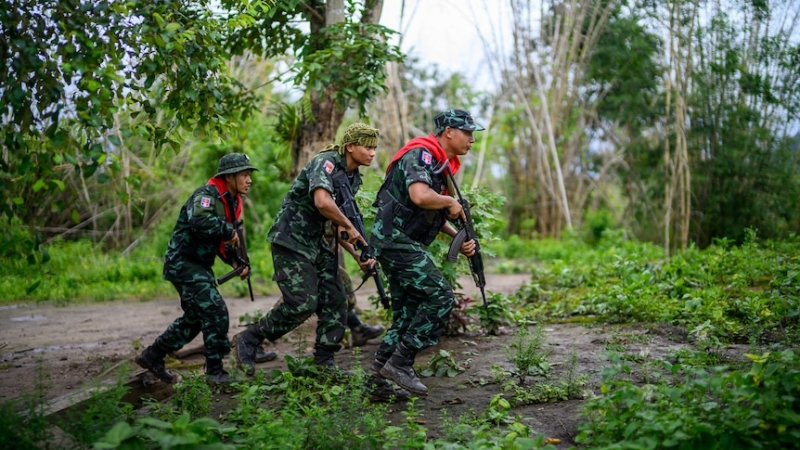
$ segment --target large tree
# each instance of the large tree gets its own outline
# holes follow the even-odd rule
[[[73,204],[44,204],[50,191],[64,190],[63,171],[75,170],[81,180],[94,177],[102,183],[110,171],[118,170],[120,141],[134,136],[144,138],[157,148],[168,146],[178,150],[184,141],[181,132],[187,130],[200,137],[223,136],[249,110],[253,99],[227,72],[228,53],[224,41],[227,30],[248,26],[253,10],[229,17],[215,16],[206,0],[189,2],[176,0],[110,2],[83,0],[9,0],[0,3],[0,143],[0,211],[10,220],[16,218],[36,230],[42,225],[43,210],[72,210],[76,222],[83,220]],[[0,253],[27,253],[38,244],[35,240],[19,240],[3,234],[0,238]],[[121,114],[131,118],[121,123],[117,121]]]
[[[348,107],[354,106],[363,114],[367,102],[385,89],[386,62],[401,61],[402,57],[398,47],[388,44],[388,37],[393,31],[378,24],[383,6],[383,0],[313,0],[309,1],[287,0],[278,3],[274,8],[264,10],[256,18],[256,24],[234,34],[230,42],[234,51],[253,50],[267,57],[282,56],[290,52],[294,57],[294,84],[302,90],[304,96],[296,105],[282,108],[280,129],[292,146],[292,174],[296,175],[309,159],[326,144],[332,142]],[[224,0],[223,4],[233,7],[238,2]]]
[[[148,142],[157,150],[169,145],[177,152],[185,143],[187,130],[195,140],[218,141],[231,133],[256,106],[258,86],[243,86],[229,71],[232,56],[258,53],[267,58],[284,58],[288,54],[294,81],[304,92],[294,125],[283,127],[292,141],[294,167],[301,167],[321,143],[332,140],[347,107],[355,106],[363,111],[365,103],[383,88],[384,62],[401,59],[398,49],[385,43],[390,30],[376,25],[382,8],[382,1],[349,2],[345,8],[344,1],[240,1],[172,0],[113,2],[85,0],[12,0],[0,3],[0,140],[0,211],[10,220],[18,220],[36,230],[41,230],[49,213],[72,218],[75,224],[95,223],[106,212],[93,206],[88,190],[111,179],[123,178],[120,196],[129,200],[137,188],[136,179],[126,175],[131,156],[124,150],[127,141]],[[36,239],[22,241],[5,233],[0,238],[0,254],[27,254],[39,244]],[[52,194],[69,189],[73,179],[78,201],[51,200],[65,195]]]

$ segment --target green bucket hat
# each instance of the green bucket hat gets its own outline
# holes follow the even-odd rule
[[[234,153],[223,156],[219,161],[218,168],[218,172],[214,177],[220,177],[227,174],[234,174],[246,170],[250,170],[257,171],[258,169],[251,165],[249,157],[247,155],[239,153]]]
[[[448,109],[437,115],[434,119],[435,131],[434,135],[438,135],[445,130],[446,127],[456,128],[469,131],[480,131],[485,130],[485,128],[475,123],[471,115],[466,111],[458,109]]]

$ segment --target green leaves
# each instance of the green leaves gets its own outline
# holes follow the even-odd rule
[[[800,437],[796,426],[800,417],[796,412],[798,396],[800,392],[800,359],[791,349],[776,354],[748,355],[753,361],[750,371],[729,370],[723,367],[706,370],[689,367],[676,367],[663,363],[674,377],[657,383],[638,386],[627,380],[605,380],[600,395],[589,399],[585,409],[586,422],[580,425],[581,434],[576,441],[594,448],[614,445],[624,441],[628,448],[668,448],[672,447],[725,449],[730,448],[780,448]]]
[[[304,85],[313,90],[331,92],[335,101],[344,109],[351,101],[355,101],[360,113],[364,115],[367,102],[386,90],[385,83],[385,64],[389,62],[399,62],[404,59],[398,47],[388,44],[388,37],[395,32],[387,28],[379,25],[354,22],[351,16],[347,16],[346,21],[326,27],[312,44],[315,49],[306,53],[303,59],[298,65],[294,83]]]
[[[460,364],[450,352],[443,349],[439,349],[438,353],[431,358],[426,369],[420,371],[420,376],[427,377],[431,376],[440,377],[449,377],[451,378],[466,370],[464,366],[469,364],[469,360],[465,361],[464,365]]]

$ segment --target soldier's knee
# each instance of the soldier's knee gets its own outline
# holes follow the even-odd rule
[[[303,295],[288,298],[284,297],[284,306],[289,314],[293,316],[297,316],[307,318],[315,313],[318,305],[318,300],[317,296]]]

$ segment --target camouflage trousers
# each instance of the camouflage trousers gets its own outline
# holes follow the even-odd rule
[[[345,253],[341,248],[338,253],[338,266],[339,276],[341,281],[347,297],[348,311],[355,309],[356,305],[356,297],[354,292],[353,294],[353,286],[352,281],[346,269],[345,264],[343,257]]]
[[[274,341],[298,327],[313,314],[317,315],[315,354],[322,352],[332,354],[340,349],[345,330],[344,324],[348,306],[346,295],[338,275],[338,266],[335,253],[321,250],[315,262],[283,246],[272,244],[272,256],[275,273],[272,279],[277,283],[283,299],[258,322],[257,328],[262,337]]]
[[[392,323],[376,353],[376,359],[386,362],[401,342],[414,353],[438,343],[438,338],[444,333],[447,321],[454,305],[454,294],[452,288],[435,264],[429,252],[393,249],[382,249],[377,258],[388,279],[392,303]]]
[[[225,302],[213,281],[199,281],[188,283],[172,282],[180,296],[181,307],[184,312],[183,316],[175,320],[161,335],[156,338],[154,345],[166,353],[178,350],[190,342],[201,332],[203,333],[204,349],[204,355],[207,361],[221,361],[230,351],[230,342],[228,338],[229,324],[229,313]]]

